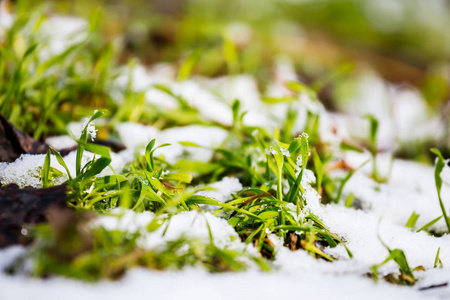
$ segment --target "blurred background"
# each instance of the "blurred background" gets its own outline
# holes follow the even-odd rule
[[[276,80],[275,66],[284,60],[289,61],[298,80],[308,85],[316,91],[319,99],[329,111],[336,112],[356,111],[362,113],[364,109],[352,108],[354,104],[350,99],[361,98],[362,106],[373,101],[387,101],[398,91],[411,91],[425,103],[420,109],[420,113],[429,115],[440,120],[444,132],[430,142],[425,141],[420,150],[437,143],[444,153],[448,153],[449,139],[450,29],[450,0],[275,0],[271,1],[257,0],[186,0],[109,0],[69,0],[47,1],[21,1],[30,15],[37,9],[44,10],[49,15],[69,15],[89,19],[96,11],[101,13],[99,25],[101,45],[112,44],[118,65],[127,64],[132,57],[147,67],[164,61],[180,66],[187,57],[194,57],[195,63],[192,74],[213,77],[226,75],[249,74],[256,78],[259,89],[264,93],[269,82]],[[16,1],[3,1],[2,6],[11,13],[15,10]],[[399,110],[408,110],[408,100],[404,100]],[[404,156],[413,156],[417,153],[403,152]],[[382,122],[383,115],[373,112]],[[429,117],[420,125],[426,127]]]
[[[109,40],[121,36],[123,44],[123,60],[127,59],[129,55],[138,56],[143,63],[149,64],[162,61],[175,62],[192,49],[201,48],[203,53],[197,72],[210,76],[219,75],[227,72],[223,55],[214,53],[222,50],[224,39],[230,40],[237,49],[239,60],[238,72],[257,73],[264,69],[278,53],[287,53],[294,58],[299,72],[307,77],[318,77],[322,73],[350,62],[372,68],[388,80],[395,82],[407,82],[422,87],[426,96],[432,102],[447,98],[448,92],[446,86],[449,77],[448,62],[450,58],[450,0],[382,0],[378,1],[364,0],[277,0],[273,1],[255,0],[246,1],[196,0],[128,0],[107,0],[47,1],[36,0],[29,3],[31,10],[45,2],[53,13],[90,17],[96,8],[102,11],[102,31]]]

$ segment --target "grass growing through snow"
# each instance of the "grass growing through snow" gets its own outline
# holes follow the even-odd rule
[[[140,266],[152,269],[179,269],[189,266],[200,266],[212,272],[244,270],[249,267],[248,259],[264,270],[270,269],[270,260],[276,258],[276,250],[271,235],[282,239],[284,245],[292,250],[303,249],[316,258],[335,261],[324,249],[346,243],[338,235],[330,231],[314,213],[311,204],[319,201],[320,194],[326,202],[340,202],[344,186],[356,170],[350,170],[340,182],[329,175],[329,166],[334,156],[321,139],[319,128],[320,114],[308,110],[304,134],[298,135],[293,129],[297,116],[294,109],[288,109],[283,127],[270,134],[261,128],[245,126],[239,100],[232,103],[233,123],[231,128],[205,119],[187,101],[167,87],[160,85],[154,87],[177,100],[180,109],[165,111],[146,103],[144,93],[132,91],[132,75],[127,86],[116,98],[108,91],[115,83],[114,50],[111,45],[99,43],[97,30],[98,16],[93,16],[87,38],[56,56],[43,61],[39,58],[45,46],[37,42],[32,33],[38,31],[43,19],[26,20],[24,11],[19,11],[17,21],[7,35],[0,59],[0,73],[3,80],[0,84],[0,111],[17,126],[37,138],[52,134],[64,133],[67,122],[86,116],[95,108],[108,108],[110,112],[109,121],[113,124],[124,121],[158,123],[161,128],[195,123],[219,126],[228,130],[230,136],[221,147],[216,148],[211,161],[203,163],[184,160],[173,165],[164,160],[164,155],[155,155],[156,149],[170,145],[159,145],[157,140],[150,140],[143,155],[139,155],[118,175],[111,167],[111,153],[107,147],[89,143],[89,132],[93,133],[91,123],[106,113],[101,109],[88,118],[77,141],[76,170],[72,175],[59,152],[53,149],[47,153],[42,170],[42,186],[51,186],[55,177],[67,176],[68,203],[83,214],[67,215],[67,219],[37,227],[34,233],[37,239],[29,253],[35,262],[34,275],[41,276],[58,274],[85,280],[95,280],[101,278],[118,278],[131,267]],[[185,211],[201,211],[205,205],[215,208],[214,215],[227,221],[236,231],[244,243],[254,245],[260,256],[253,256],[242,251],[218,248],[212,239],[207,243],[182,238],[169,244],[162,250],[150,250],[142,248],[137,241],[141,235],[100,228],[89,228],[87,219],[89,211],[102,216],[117,208],[153,212],[155,217],[148,227],[146,235],[170,224],[172,216]],[[219,180],[227,175],[237,177],[245,188],[233,195],[233,199],[223,202],[196,194],[198,183]],[[400,267],[401,279],[412,284],[414,279],[403,252],[397,249],[391,251],[386,261],[372,268],[376,278],[379,266],[393,259]],[[376,139],[378,122],[370,117],[371,127],[369,150],[373,158],[373,180],[383,182],[376,168]],[[183,63],[178,73],[178,80],[185,80],[190,76],[202,52],[196,49]],[[231,73],[237,73],[240,68],[235,47],[230,43],[224,43],[225,60]],[[305,93],[315,102],[319,101],[314,90],[300,83],[290,81],[287,85],[295,95]],[[53,158],[67,171],[65,175],[50,166]],[[83,161],[83,154],[88,151],[96,156],[91,160]],[[265,99],[272,102],[295,101],[297,97],[286,99]],[[449,221],[441,199],[439,198],[447,226]],[[443,159],[441,155],[436,170],[440,174]],[[442,181],[436,180],[439,197]],[[114,130],[106,126],[106,130],[113,136]],[[181,143],[185,146],[199,147],[191,143]],[[347,198],[346,205],[350,206],[353,198]],[[103,175],[109,168],[113,175]],[[130,74],[133,68],[133,62],[129,62]],[[18,41],[25,45],[17,49]],[[408,225],[414,227],[414,217]],[[439,261],[439,252],[436,257],[437,265]],[[419,230],[427,230],[427,225]],[[341,148],[349,147],[342,143]]]
[[[438,149],[431,149],[432,152],[437,155],[437,160],[435,170],[435,182],[438,196],[439,204],[441,208],[444,220],[447,226],[448,230],[449,233],[450,231],[450,220],[445,207],[442,200],[441,195],[441,191],[443,182],[441,176],[441,174],[445,166],[445,161],[440,152]]]
[[[152,211],[156,216],[148,227],[149,234],[162,226],[167,226],[172,216],[182,211],[199,210],[199,205],[211,205],[218,208],[214,214],[228,221],[245,243],[254,245],[264,258],[273,259],[276,255],[275,246],[268,236],[272,234],[278,235],[291,250],[304,249],[314,256],[333,261],[334,259],[323,251],[324,245],[333,247],[342,242],[341,238],[327,229],[320,220],[308,208],[308,201],[318,201],[317,190],[311,186],[313,173],[306,168],[310,153],[307,134],[303,134],[287,145],[256,132],[249,136],[241,136],[242,144],[234,146],[243,149],[252,148],[247,157],[236,159],[232,151],[222,148],[216,149],[217,157],[210,163],[224,166],[220,169],[227,174],[227,166],[248,186],[240,192],[231,201],[223,202],[195,194],[185,187],[192,181],[192,175],[178,172],[161,158],[155,157],[155,149],[171,146],[166,144],[156,146],[154,139],[147,145],[144,155],[139,155],[122,174],[104,176],[98,175],[112,162],[107,147],[87,143],[90,123],[105,113],[100,110],[85,122],[78,144],[75,176],[71,175],[62,158],[56,150],[52,149],[58,162],[67,170],[69,203],[76,208],[104,213],[114,208],[120,207],[137,211]],[[37,242],[30,254],[37,260],[35,274],[40,276],[53,273],[89,280],[101,277],[114,278],[131,266],[142,266],[154,269],[175,268],[199,264],[211,271],[240,270],[247,266],[235,260],[246,254],[216,247],[213,240],[208,244],[185,240],[167,246],[167,250],[155,252],[144,250],[136,246],[134,236],[130,239],[115,237],[118,233],[100,229],[88,230],[90,236],[79,236],[72,227],[69,235],[59,235],[59,231],[65,231],[65,226],[83,226],[82,219],[76,218],[74,223],[63,224],[61,228],[53,228],[49,225],[44,225],[36,231]],[[45,186],[49,186],[50,162],[50,151],[46,156],[43,180]],[[93,160],[83,164],[83,151],[90,151],[96,155]],[[267,263],[257,257],[250,257],[264,270],[268,269]],[[63,253],[66,246],[75,243],[72,239],[76,239],[79,248],[70,247],[70,253]],[[182,245],[188,245],[188,253],[173,251]],[[240,135],[249,129],[237,124],[243,131],[232,131],[232,135]],[[99,255],[107,255],[100,261],[109,260],[106,264],[92,261],[100,259]],[[93,269],[91,275],[85,275],[90,264]],[[123,243],[123,249],[114,250]],[[238,116],[238,105],[236,101],[235,109]]]

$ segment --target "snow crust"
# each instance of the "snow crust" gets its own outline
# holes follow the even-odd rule
[[[46,138],[45,142],[49,145],[58,150],[60,150],[66,148],[76,147],[77,145],[76,141],[71,137],[68,135],[63,135],[61,136],[55,136]]]
[[[418,229],[424,225],[442,214],[438,199],[434,178],[434,167],[414,162],[397,159],[392,161],[392,170],[389,172],[385,170],[390,167],[385,164],[384,173],[387,173],[389,179],[388,183],[380,184],[368,177],[371,171],[371,162],[363,167],[360,171],[356,172],[347,183],[344,189],[344,195],[353,194],[361,203],[364,210],[384,219],[388,219],[398,225],[404,226],[413,212],[420,215],[415,228]],[[345,161],[354,167],[360,166],[362,162],[370,158],[368,154],[347,153],[344,157]],[[450,186],[446,184],[442,185],[441,195],[443,202],[446,207],[450,207]],[[444,220],[440,220],[430,228],[440,231],[445,231],[446,226]],[[448,171],[443,171],[441,175],[445,178]]]
[[[271,298],[275,299],[292,297],[310,299],[323,299],[328,298],[332,295],[333,299],[438,299],[432,292],[418,292],[405,287],[392,286],[385,283],[376,284],[366,279],[354,275],[344,276],[332,276],[314,273],[299,273],[295,274],[281,273],[265,274],[252,272],[233,274],[209,274],[199,270],[189,270],[182,272],[153,272],[138,269],[131,271],[121,282],[104,282],[94,285],[57,278],[48,279],[44,284],[40,281],[16,277],[0,277],[0,285],[5,288],[2,292],[4,299],[26,299],[31,295],[36,299],[60,299],[63,294],[65,299],[148,299],[150,294],[154,299],[206,299],[249,299],[249,297],[267,299]],[[326,288],[322,285],[327,282]]]
[[[207,185],[214,190],[207,190],[201,191],[196,194],[201,195],[223,202],[232,199],[231,194],[235,193],[243,189],[242,185],[237,178],[231,177],[225,177],[220,181]]]
[[[189,158],[190,160],[208,162],[211,158],[213,153],[212,149],[220,146],[225,140],[228,134],[225,130],[218,127],[193,125],[171,128],[161,131],[152,126],[147,126],[135,123],[128,122],[117,125],[117,130],[121,139],[128,148],[139,150],[143,153],[144,148],[152,139],[156,139],[157,145],[167,143],[171,144],[170,146],[155,150],[155,156],[164,155],[165,160],[170,163],[174,163],[180,159],[184,159]],[[185,146],[181,145],[180,142],[189,142],[197,145],[201,147]]]
[[[100,218],[96,221],[95,225],[104,227],[109,230],[119,230],[127,232],[141,232],[141,237],[139,241],[139,245],[146,249],[159,249],[164,248],[167,242],[175,241],[181,238],[189,240],[198,240],[204,243],[208,243],[210,239],[208,225],[211,229],[214,244],[221,248],[232,247],[234,243],[241,244],[238,235],[230,225],[223,219],[215,217],[210,212],[200,213],[196,211],[182,212],[173,216],[168,223],[165,223],[153,232],[148,232],[145,227],[155,218],[154,214],[149,212],[138,213],[129,210],[122,212],[118,211],[120,217],[114,216],[105,216]]]
[[[42,187],[42,170],[45,159],[45,154],[37,155],[27,154],[23,154],[13,163],[0,162],[0,182],[4,185],[14,183],[22,187],[33,187],[37,188]],[[125,164],[133,158],[127,152],[123,152],[122,154],[111,153],[111,167],[115,170],[122,170]],[[57,161],[56,157],[52,153],[50,160],[50,166],[58,170],[62,173],[62,176],[54,178],[53,184],[60,184],[67,180],[68,176],[66,170]],[[70,174],[74,177],[76,174],[76,151],[73,151],[63,158],[69,170]],[[83,166],[94,158],[94,154],[87,151],[85,151],[82,160],[82,166]],[[98,175],[102,176],[115,174],[108,168],[106,168]]]

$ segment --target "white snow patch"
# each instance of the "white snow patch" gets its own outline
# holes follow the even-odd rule
[[[347,183],[344,189],[344,195],[353,194],[355,198],[361,201],[364,210],[400,225],[405,225],[412,213],[414,212],[420,215],[415,228],[418,229],[424,225],[442,214],[438,199],[434,178],[434,167],[413,162],[396,159],[393,162],[388,184],[381,184],[377,183],[367,176],[371,171],[371,161],[361,170],[355,173]],[[345,159],[351,166],[356,167],[368,158],[368,154],[349,153],[346,154]],[[444,184],[441,191],[442,199],[446,208],[450,207],[450,186]],[[445,223],[442,219],[431,228],[441,231],[446,229]]]
[[[161,131],[159,136],[158,143],[170,143],[171,146],[156,150],[154,155],[164,155],[166,160],[170,163],[174,163],[181,158],[189,158],[189,160],[206,162],[210,160],[213,154],[212,149],[221,145],[225,140],[228,135],[227,131],[218,127],[193,125],[172,128]],[[190,142],[198,145],[202,148],[195,147],[183,146],[178,142]]]
[[[200,113],[204,117],[211,120],[216,121],[225,125],[232,125],[232,114],[230,106],[221,101],[219,98],[207,90],[201,87],[198,83],[193,80],[187,80],[182,82],[177,83],[172,86],[172,92],[176,95],[183,97],[191,106],[196,108]]]
[[[65,148],[69,148],[77,146],[77,144],[75,140],[71,137],[67,135],[61,135],[63,136],[58,136],[50,137],[46,138],[45,143],[46,143],[51,146],[57,150],[60,150]]]
[[[130,210],[122,211],[116,210],[111,212],[117,216],[103,216],[96,220],[94,226],[102,226],[109,230],[119,230],[127,232],[140,232],[141,236],[138,243],[143,247],[147,249],[159,249],[164,248],[167,242],[175,241],[181,238],[185,238],[189,240],[198,240],[204,243],[209,243],[210,239],[208,225],[211,230],[214,244],[218,247],[224,248],[233,246],[243,248],[239,238],[233,227],[228,224],[226,220],[221,219],[214,216],[208,212],[201,213],[196,211],[182,212],[173,216],[168,223],[166,222],[153,232],[147,232],[146,227],[154,218],[154,214],[149,212],[137,213]]]
[[[154,213],[146,211],[140,213],[136,213],[131,210],[127,210],[115,209],[109,212],[111,215],[102,216],[93,222],[93,226],[101,226],[106,229],[111,231],[116,230],[133,233],[139,232],[146,229],[145,228],[154,218]]]
[[[14,21],[14,16],[10,13],[9,12],[6,6],[7,6],[5,1],[1,1],[0,4],[0,38],[3,38],[4,32],[5,29],[9,29],[12,25]]]
[[[342,236],[347,242],[347,246],[352,252],[354,256],[353,260],[367,268],[375,264],[381,263],[388,256],[388,252],[384,247],[378,237],[392,249],[400,249],[404,251],[411,268],[421,265],[427,270],[433,268],[436,254],[439,247],[441,248],[441,252],[440,256],[445,266],[445,262],[450,256],[450,236],[438,238],[429,236],[424,232],[416,233],[411,231],[403,226],[395,224],[385,218],[382,219],[376,215],[370,214],[360,210],[355,210],[333,205],[329,205],[324,207],[320,215],[321,218],[331,231],[335,232]],[[327,248],[326,251],[330,254],[343,258],[347,257],[346,251],[342,245],[339,245],[333,249]],[[393,261],[384,266],[380,269],[385,272],[396,272],[398,268]]]
[[[195,161],[209,161],[213,153],[211,149],[220,146],[225,140],[228,134],[225,130],[218,127],[208,126],[193,125],[181,127],[175,127],[160,131],[156,128],[152,126],[147,126],[134,123],[129,122],[119,124],[116,128],[123,143],[130,149],[141,150],[141,153],[145,147],[152,139],[156,139],[156,146],[166,143],[172,144],[170,146],[155,150],[155,156],[164,155],[165,159],[170,163],[174,163],[181,158],[188,158]],[[200,148],[180,145],[179,142],[190,142],[201,146]]]
[[[0,181],[3,185],[14,183],[22,187],[29,187],[42,188],[42,169],[44,165],[45,158],[44,154],[39,155],[23,154],[13,163],[0,162]],[[120,172],[124,166],[132,157],[125,150],[121,154],[111,153],[111,166],[116,172]],[[67,180],[68,178],[66,171],[58,162],[55,156],[52,153],[50,160],[50,166],[64,173],[61,177],[57,177],[53,182],[54,185],[60,184]],[[76,177],[76,151],[72,151],[63,158],[67,166],[72,177]],[[82,166],[83,166],[94,158],[95,155],[85,150],[82,160]],[[112,175],[114,174],[109,168],[105,168],[98,176]]]
[[[41,176],[45,158],[45,155],[33,155],[23,154],[14,162],[10,163],[0,162],[0,180],[1,184],[5,185],[14,183],[22,187],[42,187],[42,176]],[[56,168],[65,173],[64,169],[62,167],[58,168],[59,164],[56,162],[56,158],[54,156],[52,161],[51,159],[51,167]],[[66,176],[56,180],[55,184],[60,184],[66,180]]]
[[[126,123],[121,123],[116,126],[116,129],[123,144],[129,149],[143,148],[153,139],[158,138],[159,131],[156,127],[143,125],[141,124],[130,122],[124,122]]]
[[[237,178],[231,177],[224,177],[221,181],[215,182],[207,186],[215,190],[207,190],[198,192],[197,195],[202,195],[213,199],[222,202],[232,199],[231,194],[239,191],[243,189],[242,185]]]
[[[87,21],[83,19],[75,17],[58,15],[54,15],[44,21],[40,27],[39,33],[41,34],[42,41],[47,42],[46,47],[39,53],[41,60],[46,60],[61,53],[73,45],[80,43],[88,37],[88,29],[89,27]]]
[[[62,294],[66,300],[83,298],[87,300],[103,298],[112,299],[148,299],[149,295],[156,299],[179,299],[181,291],[183,299],[210,299],[214,297],[218,299],[229,299],[246,300],[250,298],[272,299],[289,298],[298,295],[306,299],[325,299],[329,298],[346,300],[357,299],[389,300],[394,299],[435,299],[445,296],[449,289],[437,289],[427,292],[419,292],[408,287],[396,286],[381,282],[377,284],[370,280],[356,275],[339,276],[318,274],[314,272],[298,272],[294,274],[285,272],[266,273],[256,272],[209,274],[201,270],[187,270],[182,272],[168,271],[163,272],[149,271],[142,269],[133,269],[123,279],[117,282],[102,281],[97,284],[78,282],[61,278],[51,278],[44,281],[21,277],[0,276],[0,282],[3,299],[43,299],[47,300],[60,299]],[[437,272],[435,276],[446,274],[439,282],[449,278],[448,273]]]

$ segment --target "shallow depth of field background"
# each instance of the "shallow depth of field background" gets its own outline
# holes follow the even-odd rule
[[[330,111],[339,111],[344,103],[355,94],[355,80],[362,74],[373,73],[398,86],[419,90],[427,102],[430,110],[439,111],[447,120],[450,76],[450,17],[450,2],[445,0],[379,1],[340,0],[300,1],[242,1],[194,0],[186,1],[170,0],[146,1],[142,0],[124,1],[81,0],[77,1],[33,1],[28,4],[31,12],[42,4],[54,13],[74,15],[87,18],[98,8],[102,13],[101,28],[104,39],[119,48],[120,61],[126,64],[131,57],[137,57],[142,64],[151,65],[158,62],[180,63],[193,51],[198,51],[200,56],[194,73],[213,77],[222,75],[244,73],[255,76],[264,91],[264,83],[273,79],[271,68],[275,59],[281,54],[286,55],[292,59],[300,80],[316,89],[320,99]],[[440,140],[439,148],[448,153],[448,143]],[[416,156],[416,153],[401,153],[407,156]],[[226,57],[228,44],[233,47]]]

